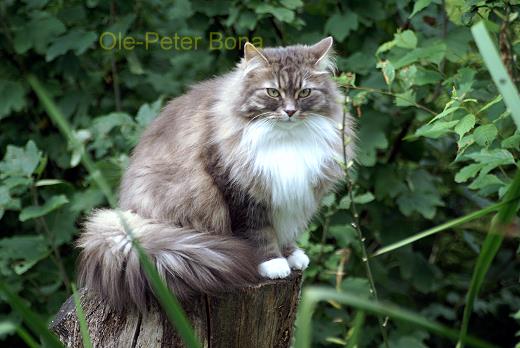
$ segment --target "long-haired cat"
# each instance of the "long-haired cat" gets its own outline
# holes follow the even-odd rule
[[[257,282],[262,278],[285,278],[294,270],[303,270],[309,265],[309,258],[294,243],[317,209],[320,200],[343,176],[341,165],[343,149],[342,130],[348,138],[346,151],[349,161],[353,156],[353,130],[350,118],[342,129],[342,97],[332,79],[331,37],[310,46],[302,45],[260,49],[249,43],[245,46],[244,57],[234,70],[224,75],[195,85],[184,95],[172,100],[146,130],[134,151],[120,188],[120,206],[124,219],[171,289],[181,299],[186,299],[195,293],[214,293]],[[150,293],[149,285],[139,263],[137,255],[117,213],[112,210],[96,210],[86,221],[78,245],[82,250],[79,264],[81,285],[102,294],[114,308],[122,308],[132,303],[142,310],[146,309]]]

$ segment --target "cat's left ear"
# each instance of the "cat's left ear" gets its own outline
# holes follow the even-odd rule
[[[315,65],[321,65],[325,62],[327,62],[333,45],[333,38],[330,36],[326,38],[311,46],[310,45],[310,50],[312,55],[315,60]],[[328,63],[323,64],[328,66]]]
[[[263,61],[268,64],[269,64],[269,62],[266,57],[262,54],[262,52],[251,43],[247,41],[244,47],[244,57],[246,62],[249,62],[254,59],[257,58],[261,61]]]

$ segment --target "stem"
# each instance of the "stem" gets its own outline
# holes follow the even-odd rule
[[[405,101],[413,105],[418,108],[423,110],[433,115],[437,115],[438,113],[431,109],[425,106],[403,97],[390,92],[379,89],[367,87],[362,87],[350,85],[346,86],[344,86],[345,88],[365,91],[373,93],[377,93],[394,97]]]
[[[112,81],[113,86],[116,111],[121,112],[121,96],[119,82],[117,67],[115,57],[115,55],[112,51],[111,58]],[[113,23],[115,18],[116,10],[114,1],[111,1],[110,12],[111,23]]]
[[[347,150],[346,152],[347,141],[345,132],[347,112],[346,110],[347,106],[347,102],[345,99],[345,104],[343,109],[342,126],[343,157],[345,175],[348,187],[348,193],[351,204],[351,210],[353,221],[352,225],[356,231],[361,246],[362,260],[365,265],[367,277],[369,281],[370,291],[374,299],[378,301],[379,299],[369,260],[367,249],[365,243],[366,238],[364,236],[360,224],[359,216],[356,205],[354,201],[353,190],[353,183],[349,174],[347,162]],[[388,340],[388,336],[386,328],[388,324],[388,315],[383,319],[379,316],[377,316],[378,321],[385,348],[389,348]]]
[[[322,222],[322,235],[320,247],[320,251],[318,255],[316,263],[317,265],[321,265],[322,260],[324,251],[324,246],[328,233],[330,221],[330,216],[326,215],[323,221]]]
[[[43,230],[46,236],[48,242],[53,252],[51,258],[58,268],[60,274],[63,282],[69,295],[71,292],[70,285],[70,281],[66,272],[61,255],[59,248],[55,245],[54,237],[47,225],[45,219],[42,217],[38,217],[36,220]],[[39,206],[37,193],[34,185],[30,188],[33,204]]]

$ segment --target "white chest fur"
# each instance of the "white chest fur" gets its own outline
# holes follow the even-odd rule
[[[244,133],[242,144],[246,150],[255,176],[259,176],[271,199],[271,219],[280,241],[284,245],[293,242],[306,226],[319,204],[315,195],[315,188],[324,175],[324,168],[327,162],[335,159],[337,155],[333,149],[333,144],[338,141],[339,135],[332,122],[322,117],[315,116],[303,121],[279,125],[265,122],[258,122],[248,128]]]

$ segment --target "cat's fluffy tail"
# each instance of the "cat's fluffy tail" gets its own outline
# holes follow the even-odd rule
[[[191,229],[172,226],[165,223],[143,218],[131,212],[121,212],[124,220],[144,250],[150,257],[158,271],[174,294],[182,301],[197,293],[214,293],[253,283],[258,280],[257,261],[254,250],[242,240],[233,237],[198,232]],[[147,307],[151,291],[147,278],[140,264],[138,255],[115,210],[95,210],[84,224],[84,231],[76,244],[82,249],[79,261],[79,279],[81,285],[99,293],[116,309],[126,308],[131,302],[143,312]]]

